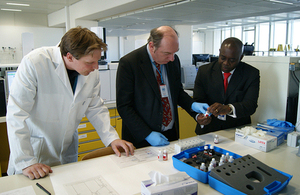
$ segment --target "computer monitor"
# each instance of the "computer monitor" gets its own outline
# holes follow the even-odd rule
[[[208,54],[192,54],[193,60],[193,64],[196,65],[198,61],[199,62],[209,62],[210,55]]]
[[[5,74],[7,89],[6,87],[7,96],[7,98],[10,92],[11,83],[12,83],[15,76],[17,70],[6,70],[6,74]]]
[[[217,56],[210,56],[210,62],[212,62],[217,61],[219,57]]]

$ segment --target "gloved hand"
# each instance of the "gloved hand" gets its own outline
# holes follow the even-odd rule
[[[206,103],[202,103],[194,102],[192,105],[192,110],[198,113],[203,113],[204,115],[207,110],[207,108],[210,106]]]
[[[168,145],[169,143],[170,142],[166,140],[169,140],[162,134],[158,132],[153,131],[145,138],[148,143],[153,146],[159,146]]]

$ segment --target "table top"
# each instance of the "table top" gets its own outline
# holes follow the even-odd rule
[[[37,182],[46,188],[52,194],[69,194],[61,191],[76,183],[93,181],[100,182],[112,188],[116,194],[140,194],[141,188],[141,181],[150,179],[148,173],[151,171],[158,171],[166,175],[170,175],[179,171],[173,167],[172,154],[170,152],[168,161],[151,160],[138,163],[131,166],[122,167],[115,161],[128,158],[123,156],[119,158],[114,155],[107,156],[69,164],[52,167],[53,173],[48,177],[36,180],[31,180],[22,175],[15,175],[0,178],[0,192],[5,192],[27,186],[32,186],[36,194],[44,195],[45,193],[35,185]],[[220,141],[216,146],[243,156],[249,154],[255,158],[269,166],[294,176],[287,186],[278,194],[300,194],[300,169],[296,166],[300,164],[300,157],[296,156],[299,148],[288,147],[285,142],[275,149],[266,153],[253,148],[250,148],[234,141],[234,136],[235,128],[228,130],[224,130],[200,136],[200,138],[206,141],[206,144],[213,144],[213,137],[216,133],[220,137]],[[198,182],[198,194],[221,194],[208,185]],[[142,150],[152,149],[153,151],[167,147],[149,147],[136,150],[137,155]],[[172,148],[177,141],[174,141],[167,149]]]

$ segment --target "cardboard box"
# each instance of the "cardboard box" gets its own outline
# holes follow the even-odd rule
[[[262,151],[267,152],[277,147],[277,137],[276,137],[269,135],[265,135],[265,137],[258,137],[251,135],[249,135],[244,138],[244,134],[237,132],[235,132],[235,141],[244,145],[261,150]]]
[[[271,126],[266,123],[258,123],[257,125],[258,127],[262,127],[275,131],[279,131],[284,133],[285,140],[287,140],[287,135],[292,132],[293,132],[295,128],[293,127],[279,127]]]
[[[189,177],[188,179],[181,181],[173,183],[161,185],[153,186],[154,182],[151,180],[142,181],[141,186],[141,194],[144,195],[173,195],[177,194],[188,195],[197,195],[198,191],[198,184],[193,178]]]
[[[285,138],[285,133],[281,131],[278,131],[271,129],[263,127],[257,126],[256,129],[259,130],[266,131],[267,133],[267,135],[269,135],[277,137],[277,146],[281,145],[284,142]]]

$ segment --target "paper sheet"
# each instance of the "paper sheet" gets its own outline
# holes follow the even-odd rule
[[[121,158],[115,155],[112,155],[110,156],[112,160],[116,163],[116,165],[122,168],[135,165],[140,163],[145,162],[156,160],[157,160],[157,155],[156,151],[151,148],[142,148],[144,149],[135,150],[134,155],[135,156],[132,156],[126,157],[126,154],[124,153],[121,154]]]
[[[36,194],[32,186],[28,186],[26,187],[25,187],[13,190],[6,192],[0,193],[0,195],[36,195]]]

